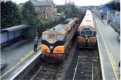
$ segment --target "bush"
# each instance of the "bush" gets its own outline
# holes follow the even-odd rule
[[[38,34],[39,32],[38,36],[41,37],[42,32],[48,29],[50,29],[60,23],[61,23],[62,19],[61,15],[60,17],[56,17],[54,21],[47,20],[45,21],[41,21],[42,23],[42,25],[38,27]]]

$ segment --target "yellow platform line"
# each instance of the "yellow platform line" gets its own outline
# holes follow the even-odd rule
[[[0,79],[9,73],[13,70],[21,63],[35,52],[32,50],[27,54],[23,56],[25,57],[20,58],[20,61],[10,69],[7,71],[1,76],[0,75]],[[39,46],[37,49],[39,49],[41,47]]]
[[[100,29],[98,28],[99,31],[103,40],[107,53],[112,66],[113,70],[116,80],[118,80],[118,76],[116,72],[115,67],[112,60],[111,61],[111,57],[108,49],[105,41]],[[97,21],[96,20],[96,22],[97,22]],[[114,63],[115,63],[115,62],[114,61]]]

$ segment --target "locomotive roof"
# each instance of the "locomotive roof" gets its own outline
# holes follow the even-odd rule
[[[84,18],[81,24],[81,25],[94,25],[93,15],[92,14],[90,10],[87,10]],[[94,27],[96,26],[91,26]],[[87,26],[85,26],[85,27],[86,27]]]
[[[53,28],[50,29],[50,31],[58,31],[61,32],[59,31],[64,31],[66,27],[68,24],[59,24],[57,25]],[[56,30],[54,30],[54,29],[55,29]]]
[[[60,24],[59,24],[54,27],[50,29],[45,31],[46,32],[60,32],[65,33],[66,32],[66,28],[68,28],[70,24],[71,25],[74,21],[75,23],[75,19],[66,19],[65,21]]]
[[[82,25],[93,25],[93,17],[91,16],[87,16],[89,15],[85,16],[84,21],[83,19]]]
[[[90,28],[92,30],[96,30],[94,19],[92,14],[90,10],[87,10],[85,15],[81,23],[78,28],[78,30],[82,30],[84,28]]]

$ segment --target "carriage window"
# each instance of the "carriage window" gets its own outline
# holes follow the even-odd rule
[[[89,30],[82,30],[80,34],[83,35],[93,35],[93,32]]]
[[[42,35],[42,40],[46,40],[47,39],[47,35],[45,34]]]
[[[63,40],[63,35],[59,34],[57,36],[57,40]]]
[[[54,34],[50,34],[49,37],[49,39],[54,39],[55,37],[55,35]]]

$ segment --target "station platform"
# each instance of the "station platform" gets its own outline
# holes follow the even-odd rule
[[[34,43],[33,45],[33,40],[22,40],[20,41],[15,43],[9,46],[5,47],[1,49],[1,56],[4,55],[5,55],[6,59],[5,57],[6,62],[6,66],[2,69],[1,70],[0,79],[7,79],[13,72],[15,75],[15,71],[18,69],[20,69],[20,67],[30,59],[37,54],[37,53],[33,51]],[[39,47],[41,46],[38,46],[38,51],[39,49]],[[41,44],[39,41],[39,45]]]
[[[120,43],[117,39],[117,35],[118,35],[113,28],[109,25],[107,25],[106,20],[101,20],[98,16],[94,15],[94,18],[96,22],[97,30],[97,35],[98,45],[101,63],[102,71],[103,80],[119,80],[119,76],[120,70],[118,65],[120,60]]]

